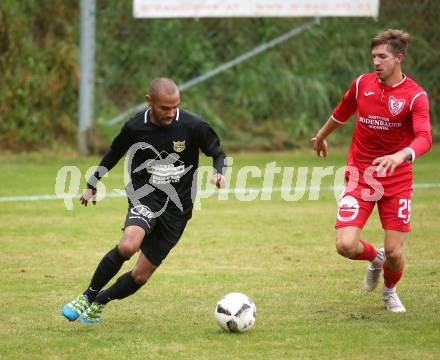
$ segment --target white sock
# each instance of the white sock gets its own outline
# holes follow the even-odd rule
[[[392,293],[396,292],[396,287],[390,288],[389,288],[384,285],[383,290],[384,293]]]

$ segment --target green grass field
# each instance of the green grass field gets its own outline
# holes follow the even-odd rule
[[[1,279],[0,286],[0,359],[13,359],[256,359],[440,359],[440,241],[440,187],[417,188],[413,196],[412,232],[406,244],[406,272],[399,286],[399,294],[407,309],[406,314],[389,314],[384,309],[379,290],[368,294],[361,289],[366,262],[352,262],[337,255],[334,249],[335,196],[331,191],[321,191],[318,201],[303,200],[292,202],[284,201],[278,193],[274,193],[271,200],[238,201],[233,194],[226,200],[219,200],[214,196],[202,201],[202,211],[195,211],[181,241],[145,287],[124,301],[113,301],[106,307],[101,325],[91,326],[67,322],[60,314],[60,307],[83,291],[88,284],[97,263],[105,253],[118,242],[126,210],[126,200],[122,198],[107,198],[95,207],[81,208],[76,201],[72,211],[65,210],[63,200],[0,202]],[[0,198],[15,196],[54,194],[55,178],[60,166],[78,166],[82,175],[89,166],[97,164],[98,158],[77,158],[73,155],[56,156],[51,154],[15,155],[0,155]],[[257,324],[251,332],[243,334],[229,334],[222,331],[215,322],[213,315],[215,303],[222,295],[234,291],[244,292],[252,297],[257,306]],[[345,163],[346,148],[332,151],[328,160],[316,159],[311,150],[280,153],[234,154],[232,179],[242,165],[254,165],[264,168],[265,164],[274,161],[280,166],[340,166]],[[440,183],[438,164],[440,150],[438,146],[415,163],[415,184]],[[382,244],[382,233],[376,211],[364,230],[364,238],[378,245]],[[119,164],[105,181],[107,189],[122,188],[122,168]],[[250,179],[250,186],[262,185],[261,179]],[[121,271],[127,271],[134,263],[134,257]],[[281,184],[280,176],[275,176],[277,186]],[[323,184],[333,184],[329,177]]]

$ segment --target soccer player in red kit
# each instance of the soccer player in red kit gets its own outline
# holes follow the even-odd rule
[[[346,176],[346,187],[338,202],[338,213],[336,223],[336,248],[339,254],[353,260],[370,260],[363,285],[368,292],[376,289],[383,269],[384,285],[382,293],[386,308],[391,312],[402,312],[406,311],[396,292],[396,285],[402,276],[404,267],[403,249],[406,235],[410,230],[411,197],[413,185],[412,162],[424,153],[430,150],[432,141],[428,97],[424,89],[402,72],[401,66],[406,54],[410,38],[408,34],[400,30],[390,29],[377,35],[371,42],[371,51],[375,72],[359,75],[352,83],[326,123],[314,136],[314,149],[319,156],[326,157],[328,150],[326,137],[343,124],[357,111],[356,121],[348,158]],[[377,249],[374,245],[361,238],[361,232],[376,203],[385,237],[384,248]]]

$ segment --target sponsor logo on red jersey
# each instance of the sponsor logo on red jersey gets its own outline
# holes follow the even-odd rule
[[[401,127],[402,123],[399,121],[392,122],[386,117],[379,116],[375,115],[368,115],[368,117],[366,118],[361,116],[359,117],[359,121],[367,126],[372,129],[381,130],[390,130],[390,128],[397,127]]]
[[[353,220],[358,216],[360,207],[358,202],[357,199],[350,195],[346,195],[339,201],[338,208],[338,220],[344,222],[352,221]]]

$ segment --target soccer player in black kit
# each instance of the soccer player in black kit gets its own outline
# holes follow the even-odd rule
[[[223,174],[226,155],[220,146],[219,138],[210,125],[195,114],[180,108],[180,96],[177,86],[171,79],[159,78],[152,81],[146,98],[149,108],[137,114],[126,123],[104,156],[97,171],[89,180],[85,191],[80,200],[85,207],[90,200],[96,205],[96,185],[105,173],[111,170],[126,153],[129,158],[129,167],[131,181],[126,188],[129,205],[122,237],[118,245],[107,253],[98,264],[89,286],[86,291],[75,299],[64,305],[61,311],[64,317],[73,322],[79,318],[82,323],[99,323],[102,311],[108,302],[115,299],[122,299],[134,293],[145,284],[179,240],[192,213],[199,156],[199,149],[212,158],[214,170],[210,181],[223,188],[225,181]],[[137,261],[133,269],[119,277],[115,283],[103,291],[104,286],[118,273],[124,262],[131,258],[140,249]]]

